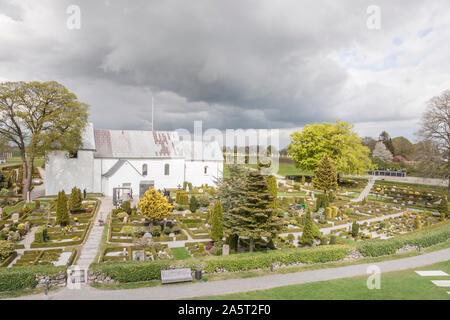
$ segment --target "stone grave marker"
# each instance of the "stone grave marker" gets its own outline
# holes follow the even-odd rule
[[[226,244],[224,244],[222,250],[222,255],[229,255],[230,250],[230,246]]]

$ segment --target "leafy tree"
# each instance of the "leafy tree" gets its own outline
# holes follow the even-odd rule
[[[338,120],[335,124],[329,123],[306,125],[301,132],[295,132],[291,134],[291,142],[288,149],[288,152],[296,163],[296,166],[301,169],[311,171],[315,170],[325,154],[331,159],[339,172],[346,174],[353,174],[364,173],[373,166],[372,165],[369,156],[369,149],[362,145],[361,141],[354,129],[353,125]]]
[[[374,151],[373,152],[373,157],[379,159],[384,162],[391,162],[393,157],[392,154],[386,147],[382,142],[378,142],[375,147]]]
[[[192,195],[190,199],[189,205],[190,211],[194,213],[199,207],[198,201],[196,197],[194,196],[196,195]]]
[[[223,236],[223,209],[219,201],[214,206],[212,211],[211,224],[211,236],[213,241],[217,241],[222,240]]]
[[[270,175],[266,177],[266,178],[269,190],[273,198],[273,200],[271,204],[271,207],[275,210],[277,210],[278,206],[278,199],[277,194],[278,196],[278,191],[276,177],[272,175]]]
[[[250,238],[250,251],[254,250],[254,241],[265,237],[271,241],[283,228],[282,222],[277,216],[275,211],[272,207],[273,197],[270,192],[265,178],[259,170],[248,173],[245,183],[238,197],[239,200],[224,217],[224,229],[227,236],[236,235]]]
[[[394,148],[394,156],[400,155],[404,157],[409,160],[413,157],[414,153],[414,145],[406,138],[402,136],[400,136],[392,139],[392,143]]]
[[[377,142],[374,138],[367,136],[362,139],[362,144],[367,147],[368,147],[371,153],[372,153],[374,149]]]
[[[167,199],[151,186],[145,193],[143,197],[139,200],[138,204],[138,208],[144,216],[145,216],[150,220],[161,220],[168,216],[173,208],[171,204],[170,205]]]
[[[427,173],[432,176],[436,175],[437,176],[446,177],[448,180],[448,197],[450,197],[450,123],[450,90],[446,90],[439,96],[432,98],[429,102],[427,108],[422,117],[422,127],[419,133],[422,138],[436,148],[438,152],[434,153],[425,160],[425,168],[427,168]],[[445,157],[448,161],[443,161]]]
[[[88,105],[79,102],[76,96],[62,85],[56,82],[33,82],[8,82],[0,83],[0,136],[19,149],[21,155],[23,175],[21,181],[23,198],[25,199],[31,186],[34,161],[37,157],[42,156],[48,151],[53,149],[66,150],[73,153],[82,145],[81,134],[87,123],[88,113],[87,115]]]
[[[69,198],[69,210],[72,212],[78,211],[81,209],[82,205],[82,197],[81,190],[75,187],[73,188],[72,189],[71,194]]]
[[[56,223],[60,225],[64,226],[68,224],[70,220],[70,218],[68,210],[68,206],[67,201],[68,203],[67,197],[64,191],[65,190],[63,190],[58,193],[56,205]]]
[[[329,158],[327,154],[325,154],[322,159],[315,171],[315,175],[313,181],[313,186],[318,189],[322,190],[326,193],[331,190],[336,190],[338,186],[337,181],[337,172],[332,162]]]

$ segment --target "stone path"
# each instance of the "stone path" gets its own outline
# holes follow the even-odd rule
[[[40,185],[34,186],[30,193],[31,200],[34,200],[40,197],[45,196],[45,184],[43,183]],[[45,181],[45,170],[42,168],[41,167],[37,167],[38,170],[41,176],[42,181]]]
[[[154,299],[179,299],[215,295],[220,295],[233,293],[267,289],[294,284],[298,284],[367,275],[367,268],[374,264],[360,264],[334,268],[313,270],[294,273],[263,276],[255,278],[233,279],[220,281],[200,282],[185,284],[164,285],[160,286],[145,288],[122,290],[100,290],[87,286],[85,286],[78,290],[71,290],[66,288],[50,293],[48,297],[44,296],[43,294],[20,297],[15,299],[53,299],[51,300],[78,299],[96,300],[101,299],[116,300],[135,299],[143,300]],[[421,267],[432,264],[449,260],[450,258],[450,249],[445,249],[417,256],[375,263],[382,272],[386,272],[402,270]]]
[[[108,215],[113,208],[112,199],[111,197],[101,197],[103,198],[98,198],[101,202],[99,210],[97,214],[93,219],[93,225],[90,231],[87,239],[81,250],[81,253],[77,261],[76,265],[81,268],[87,270],[90,264],[94,262],[96,256],[101,242],[103,231],[105,226],[99,226],[98,220],[102,218],[105,222]]]
[[[23,254],[25,250],[30,250],[31,243],[34,241],[34,235],[37,229],[37,227],[32,227],[34,228],[31,228],[20,243],[24,245],[24,249],[16,249],[17,255],[15,259],[8,265],[8,267],[12,267],[16,262]]]
[[[367,197],[370,192],[370,191],[378,177],[371,177],[370,180],[366,186],[362,191],[359,196],[355,199],[352,199],[349,201],[354,202],[359,202],[363,201],[363,199]]]

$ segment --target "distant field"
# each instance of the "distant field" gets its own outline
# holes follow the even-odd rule
[[[312,172],[301,170],[295,167],[295,163],[290,159],[280,159],[280,161],[278,165],[278,169],[277,174],[284,177],[290,175],[304,175],[308,176],[312,174]],[[228,176],[228,169],[226,164],[224,164],[224,176]],[[257,164],[245,164],[245,166],[256,169],[257,168]]]
[[[19,157],[10,157],[12,158],[8,158],[6,163],[4,163],[0,164],[0,169],[6,167],[21,164],[22,162],[21,158]],[[42,167],[44,164],[44,158],[37,158],[36,160],[35,158],[34,165],[36,167]]]

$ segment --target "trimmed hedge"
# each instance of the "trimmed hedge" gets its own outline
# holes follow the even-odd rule
[[[418,246],[423,247],[427,247],[447,241],[450,237],[450,224],[448,223],[426,230],[418,231],[402,236],[381,240],[368,240],[358,243],[357,247],[363,256],[377,257],[384,255],[395,254],[397,250],[406,245]]]
[[[63,267],[45,266],[32,266],[30,267],[0,268],[0,291],[8,291],[29,288],[34,288],[38,283],[36,275],[54,275],[64,271],[66,269]]]
[[[98,272],[110,277],[119,282],[129,282],[146,281],[160,279],[161,270],[167,269],[171,266],[195,268],[199,265],[206,272],[213,272],[218,268],[223,268],[229,271],[244,271],[253,269],[268,268],[273,262],[279,262],[286,265],[300,262],[303,263],[321,263],[340,260],[346,257],[348,253],[352,248],[348,246],[337,245],[333,246],[310,248],[296,248],[263,252],[247,253],[226,256],[214,257],[208,257],[204,259],[190,259],[182,261],[166,260],[147,261],[143,262],[138,261],[116,262],[96,263],[91,265],[91,271]]]

